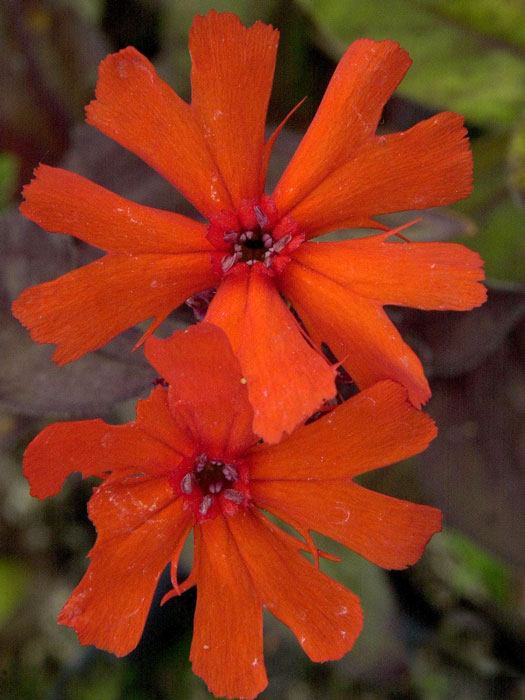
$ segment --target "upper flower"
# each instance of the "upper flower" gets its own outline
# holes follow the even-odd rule
[[[139,641],[160,573],[170,561],[173,589],[165,599],[197,585],[197,599],[191,655],[194,671],[203,677],[213,694],[251,699],[266,687],[262,642],[262,606],[289,626],[310,658],[316,662],[339,658],[350,649],[363,626],[358,597],[318,570],[319,554],[309,533],[310,528],[335,539],[383,568],[403,568],[417,561],[430,537],[441,528],[441,512],[367,490],[351,481],[355,476],[421,452],[437,433],[432,420],[411,405],[402,386],[386,380],[362,392],[316,422],[301,427],[279,445],[261,445],[252,431],[253,412],[239,365],[222,330],[204,322],[167,340],[148,339],[145,355],[170,384],[168,390],[158,386],[147,399],[138,402],[136,422],[114,427],[98,420],[51,424],[26,449],[23,468],[33,495],[42,498],[58,493],[65,478],[74,471],[104,479],[89,502],[89,514],[97,529],[97,541],[90,554],[90,567],[59,615],[59,621],[74,628],[81,643],[95,645],[121,656],[130,652]],[[195,536],[192,574],[181,584],[177,578],[178,559],[186,537],[193,527]],[[283,532],[264,515],[262,509],[287,522],[304,537],[304,542]],[[317,565],[310,564],[299,550],[311,551]]]
[[[448,204],[470,194],[472,163],[462,117],[445,111],[401,133],[380,136],[375,133],[384,105],[410,66],[409,55],[394,42],[362,39],[351,45],[339,63],[311,125],[271,196],[264,193],[267,164],[278,130],[265,142],[265,121],[276,58],[278,31],[259,22],[246,29],[234,15],[213,12],[195,18],[190,36],[192,95],[191,106],[179,98],[158,76],[150,62],[131,47],[109,56],[101,64],[95,99],[87,108],[87,121],[142,158],[166,178],[201,212],[207,223],[133,203],[73,173],[41,165],[26,190],[22,213],[50,231],[72,234],[109,252],[101,259],[55,280],[26,290],[13,305],[14,313],[30,330],[36,341],[57,343],[54,359],[62,365],[102,345],[125,329],[148,318],[155,319],[145,335],[151,334],[174,308],[199,291],[218,288],[206,318],[225,329],[243,370],[254,411],[254,431],[269,441],[276,441],[335,393],[334,371],[319,350],[325,342],[361,388],[390,377],[406,386],[416,407],[431,395],[420,363],[383,312],[385,303],[428,309],[469,309],[484,302],[480,256],[457,244],[387,242],[390,233],[334,243],[309,241],[328,230],[351,227],[387,228],[372,218],[385,213]],[[282,295],[292,304],[302,323],[291,313]]]

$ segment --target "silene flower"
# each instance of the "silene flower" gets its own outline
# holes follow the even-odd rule
[[[34,496],[44,498],[58,493],[65,478],[74,471],[102,478],[89,503],[89,514],[97,530],[97,541],[90,553],[90,567],[59,615],[59,622],[75,629],[82,644],[91,644],[120,656],[130,653],[139,642],[159,576],[170,562],[173,588],[163,600],[197,585],[197,599],[191,655],[194,670],[217,696],[253,698],[267,685],[263,656],[262,614],[265,607],[292,630],[307,655],[314,661],[338,659],[350,650],[362,627],[362,615],[358,597],[318,569],[319,552],[308,531],[314,530],[340,542],[381,567],[400,569],[418,560],[431,536],[441,528],[441,513],[436,509],[403,501],[367,489],[353,482],[353,477],[423,451],[437,433],[433,421],[409,402],[405,388],[389,379],[375,384],[314,422],[299,428],[277,445],[266,445],[252,432],[253,412],[240,366],[223,331],[205,321],[166,340],[150,338],[144,347],[148,358],[170,387],[157,386],[148,398],[138,402],[136,421],[115,427],[98,419],[50,424],[26,449],[23,468]],[[177,570],[180,552],[192,527],[194,532],[193,568],[188,578],[179,584]],[[276,527],[263,510],[287,522],[304,537],[304,542]],[[300,552],[309,550],[315,562],[310,563]]]
[[[108,56],[100,66],[95,100],[87,107],[87,122],[142,158],[190,201],[207,222],[136,204],[66,170],[41,165],[24,193],[23,214],[50,232],[67,233],[108,252],[103,257],[56,280],[25,289],[12,308],[37,342],[57,344],[54,359],[63,365],[104,344],[124,330],[146,319],[154,319],[144,337],[152,333],[174,308],[200,292],[217,289],[205,318],[225,330],[241,365],[254,411],[254,432],[273,443],[335,394],[334,369],[319,350],[324,341],[361,389],[388,378],[404,384],[415,407],[427,401],[431,393],[420,362],[383,311],[384,304],[431,309],[467,310],[485,300],[481,257],[459,244],[388,241],[393,233],[372,217],[383,214],[449,204],[470,195],[472,162],[462,116],[443,111],[402,133],[375,134],[384,106],[410,66],[410,56],[393,41],[358,40],[349,47],[339,63],[311,125],[272,194],[264,194],[267,165],[279,129],[265,141],[265,123],[277,52],[278,31],[260,22],[246,29],[233,14],[212,12],[195,18],[190,35],[192,99],[188,105],[158,76],[150,62],[132,47]],[[336,242],[316,242],[311,239],[332,230],[363,227],[383,229],[378,235]]]

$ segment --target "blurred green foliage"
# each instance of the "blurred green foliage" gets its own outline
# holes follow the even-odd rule
[[[443,534],[446,547],[450,556],[456,562],[450,582],[451,588],[466,598],[471,599],[491,601],[501,605],[507,605],[510,599],[512,587],[512,580],[509,569],[504,563],[485,551],[459,532],[448,531]]]
[[[29,587],[31,573],[28,566],[17,560],[11,557],[0,557],[0,579],[1,583],[0,592],[0,627],[4,625],[12,616],[16,612],[17,608],[23,601]]]
[[[0,210],[6,208],[10,202],[16,186],[17,181],[16,177],[17,169],[17,157],[12,153],[8,152],[0,153]]]
[[[437,109],[451,109],[465,115],[467,119],[491,127],[510,126],[519,115],[525,103],[525,63],[519,50],[525,51],[524,12],[522,5],[484,0],[484,10],[476,11],[473,2],[463,2],[395,0],[385,3],[380,0],[353,0],[351,6],[344,0],[300,0],[300,4],[310,13],[320,32],[320,40],[325,49],[338,56],[350,42],[361,36],[377,39],[395,39],[411,54],[414,64],[399,87],[400,94]],[[500,27],[491,21],[492,14],[503,15]]]

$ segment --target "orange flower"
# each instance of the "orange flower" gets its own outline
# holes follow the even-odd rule
[[[59,615],[59,621],[75,629],[82,644],[92,644],[121,656],[130,652],[140,639],[159,576],[170,561],[173,589],[164,599],[197,585],[197,601],[191,657],[194,670],[217,696],[252,698],[266,687],[262,642],[262,606],[291,628],[307,655],[316,662],[340,658],[351,648],[362,627],[362,616],[358,598],[306,560],[298,551],[310,549],[317,561],[319,553],[309,534],[310,528],[333,538],[385,568],[403,568],[419,559],[429,538],[440,529],[441,511],[372,492],[352,482],[352,477],[423,451],[437,432],[431,419],[411,405],[402,386],[390,381],[377,383],[312,424],[301,427],[278,445],[259,444],[252,430],[253,412],[239,364],[223,331],[205,322],[164,340],[150,338],[146,344],[146,356],[169,383],[169,390],[159,387],[137,405],[137,421],[115,427],[98,420],[52,424],[27,447],[23,467],[33,495],[42,498],[58,493],[65,478],[74,470],[104,478],[89,502],[89,514],[99,533],[87,572]],[[181,586],[177,581],[177,566],[181,550],[191,527],[195,532],[193,571]],[[306,544],[280,530],[261,512],[261,508],[288,522],[305,537]]]
[[[358,40],[350,46],[337,67],[316,116],[271,197],[263,194],[268,160],[279,129],[265,142],[265,120],[276,58],[278,31],[259,22],[247,30],[234,15],[213,12],[195,18],[189,39],[192,61],[192,105],[185,103],[158,76],[150,62],[131,47],[107,57],[101,64],[95,99],[87,108],[87,121],[143,159],[167,179],[197,208],[210,224],[133,203],[73,173],[41,164],[26,191],[22,213],[51,232],[71,234],[108,252],[101,259],[56,280],[24,290],[12,309],[38,342],[57,343],[54,359],[61,365],[99,347],[130,326],[154,317],[146,336],[153,332],[172,310],[197,292],[218,287],[206,318],[225,330],[240,361],[254,411],[254,431],[273,443],[335,394],[334,371],[318,349],[325,341],[361,389],[387,377],[403,384],[417,407],[431,395],[419,361],[382,310],[385,303],[429,309],[467,310],[485,301],[480,256],[457,244],[386,242],[391,233],[328,244],[307,241],[330,230],[351,227],[386,228],[371,218],[379,214],[448,204],[470,195],[472,161],[461,116],[444,111],[402,133],[380,136],[374,134],[384,105],[410,66],[408,54],[392,41]],[[280,294],[290,300],[316,347],[312,346]]]

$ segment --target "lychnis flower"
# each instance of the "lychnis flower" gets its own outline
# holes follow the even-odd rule
[[[389,380],[378,383],[276,445],[261,444],[252,430],[253,412],[239,364],[223,331],[205,322],[165,340],[150,338],[146,344],[146,356],[169,384],[168,390],[160,386],[138,404],[136,421],[115,427],[100,420],[56,423],[48,427],[27,447],[23,466],[34,496],[42,498],[58,493],[65,478],[74,471],[104,479],[89,502],[89,513],[98,533],[87,572],[60,613],[58,621],[75,629],[80,641],[124,656],[135,648],[140,638],[159,576],[170,561],[173,589],[166,598],[197,585],[197,599],[191,655],[194,670],[217,696],[252,698],[266,687],[262,642],[263,606],[290,628],[307,654],[314,661],[338,659],[350,649],[361,630],[362,616],[358,598],[303,557],[299,550],[310,550],[317,561],[319,554],[308,531],[313,529],[338,541],[384,568],[403,568],[419,559],[429,538],[440,529],[441,513],[436,509],[399,500],[363,488],[352,481],[355,476],[423,451],[437,431],[431,419],[408,402],[405,388]],[[190,529],[195,530],[193,571],[182,584],[177,579],[178,558]],[[260,509],[284,519],[305,537],[304,543],[279,529]]]
[[[13,306],[14,313],[30,330],[34,341],[58,344],[53,358],[61,365],[103,345],[126,328],[153,317],[148,336],[174,308],[199,291],[217,288],[206,319],[225,329],[243,370],[254,411],[254,432],[274,442],[334,394],[334,371],[319,350],[324,341],[361,389],[388,377],[406,386],[413,404],[419,407],[431,394],[420,363],[383,311],[385,303],[429,309],[469,309],[484,302],[480,256],[457,244],[388,242],[389,232],[356,240],[317,243],[310,240],[330,230],[354,227],[386,228],[372,218],[380,214],[447,204],[470,195],[472,161],[462,117],[444,111],[400,134],[375,135],[383,107],[411,64],[409,56],[396,42],[361,39],[352,44],[339,63],[311,125],[271,196],[264,193],[267,165],[278,130],[265,142],[265,122],[276,58],[278,31],[259,22],[247,30],[234,15],[212,12],[195,18],[190,36],[192,100],[188,105],[158,76],[150,62],[132,47],[109,56],[101,63],[95,99],[87,108],[87,121],[143,159],[167,179],[194,205],[208,223],[133,203],[73,173],[41,165],[24,193],[23,214],[51,232],[71,234],[108,252],[101,259],[52,281],[25,290]],[[281,295],[289,300],[310,336],[310,342]]]

